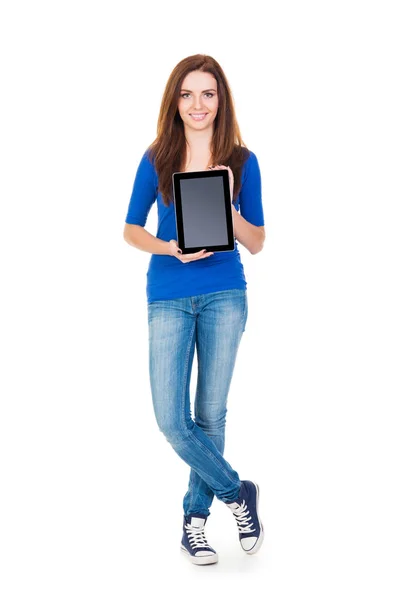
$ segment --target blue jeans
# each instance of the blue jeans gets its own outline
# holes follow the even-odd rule
[[[194,513],[209,514],[214,495],[225,503],[237,499],[240,487],[240,477],[223,456],[225,440],[226,404],[238,349],[247,319],[248,312],[247,291],[242,289],[230,289],[200,295],[176,299],[148,302],[149,350],[149,368],[152,399],[156,420],[159,428],[178,455],[191,467],[188,490],[183,499],[183,509],[186,516]],[[190,382],[195,344],[197,353],[198,375],[194,408],[194,421],[191,417],[190,398]]]

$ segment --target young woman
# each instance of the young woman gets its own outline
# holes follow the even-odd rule
[[[253,255],[261,251],[265,240],[260,171],[256,155],[244,146],[236,119],[232,97],[226,77],[220,66],[212,57],[201,54],[187,57],[177,64],[169,77],[162,99],[155,141],[146,149],[137,170],[125,223],[124,240],[131,245],[151,254],[147,275],[147,294],[149,339],[149,368],[152,399],[157,424],[178,455],[191,467],[188,488],[183,500],[183,531],[181,549],[194,564],[210,564],[218,561],[217,552],[208,544],[204,530],[214,495],[231,509],[238,527],[241,546],[249,555],[258,551],[263,541],[263,528],[258,512],[259,486],[250,480],[242,480],[223,456],[228,393],[238,349],[248,316],[246,281],[236,241],[234,252],[212,253],[204,250],[183,256],[178,246],[172,188],[172,172],[226,168],[229,172],[235,238]],[[198,374],[193,421],[190,408],[190,381],[195,345],[197,350]],[[144,229],[149,211],[156,199],[158,210],[158,228],[156,238]]]

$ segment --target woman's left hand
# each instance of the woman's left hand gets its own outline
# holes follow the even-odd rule
[[[212,170],[219,169],[227,169],[229,173],[230,195],[231,193],[231,203],[233,200],[234,178],[233,173],[230,167],[229,166],[221,165],[216,165],[208,168]]]

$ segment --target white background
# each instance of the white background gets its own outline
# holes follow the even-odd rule
[[[263,2],[231,2],[91,2],[82,0],[65,2],[3,2],[0,16],[1,86],[1,449],[1,595],[3,599],[125,599],[163,595],[176,598],[250,598],[257,594],[270,599],[399,599],[400,520],[399,515],[399,161],[399,22],[394,1],[289,1]],[[249,557],[240,548],[235,521],[227,508],[215,498],[206,531],[221,560],[215,566],[196,567],[180,554],[183,496],[187,488],[189,467],[176,455],[156,426],[150,397],[145,279],[150,254],[131,248],[121,237],[136,168],[146,147],[153,141],[162,93],[172,69],[184,56],[206,52],[220,63],[230,83],[243,140],[257,156],[261,168],[266,237],[263,252],[253,256],[240,246],[248,284],[249,314],[229,397],[225,456],[244,479],[256,479],[261,489],[261,515],[267,532],[261,552]],[[157,218],[154,204],[146,228],[155,235]],[[196,378],[196,355],[192,375],[192,394]]]

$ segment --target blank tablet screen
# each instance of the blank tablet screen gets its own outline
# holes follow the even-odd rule
[[[173,173],[178,239],[178,245],[184,250],[195,252],[203,248],[214,251],[234,250],[232,217],[229,184],[229,176],[227,171],[217,170],[219,171],[210,171]]]
[[[189,179],[181,181],[182,214],[184,226],[185,245],[189,247],[193,247],[228,243],[228,236],[227,232],[223,185],[223,179],[219,178]]]

